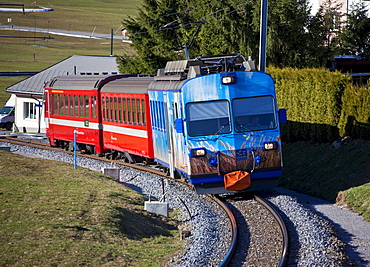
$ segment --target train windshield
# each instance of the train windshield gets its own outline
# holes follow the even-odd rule
[[[233,117],[234,126],[236,132],[243,132],[273,129],[277,127],[276,122],[274,98],[271,96],[263,96],[261,97],[255,97],[235,99],[232,101]]]
[[[190,103],[186,105],[187,127],[189,136],[193,136],[212,135],[229,133],[231,132],[230,113],[229,102],[225,100],[217,101],[200,102]]]

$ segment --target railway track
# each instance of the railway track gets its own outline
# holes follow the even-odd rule
[[[242,226],[249,225],[251,229],[257,225],[261,225],[265,224],[266,217],[261,217],[259,221],[247,222],[241,218],[240,214],[248,213],[243,206],[235,203],[246,202],[251,200],[236,200],[230,199],[226,200],[219,199],[213,196],[208,196],[220,206],[224,210],[228,217],[230,228],[229,246],[223,258],[221,256],[219,266],[241,266],[238,262],[242,261],[247,264],[242,266],[250,266],[252,252],[254,248],[252,242],[262,242],[250,236],[247,243],[244,234],[246,230],[241,230]],[[278,225],[280,230],[272,230],[272,235],[278,234],[280,237],[278,242],[276,242],[276,237],[270,237],[266,240],[273,240],[274,244],[261,245],[266,248],[277,247],[271,251],[260,251],[255,256],[260,258],[259,254],[264,255],[265,258],[274,259],[273,266],[283,266],[286,258],[288,239],[286,228],[281,218],[275,210],[266,201],[256,195],[252,200],[258,204],[255,208],[257,210],[263,207],[265,213],[268,213],[271,218],[272,215],[275,229]],[[11,137],[6,137],[1,140],[2,141],[18,145],[28,146],[36,148],[62,152],[72,155],[73,152],[60,149],[61,148],[50,147],[49,144],[40,142]],[[142,165],[128,163],[85,154],[79,154],[79,156],[121,165],[162,176],[168,178],[167,174],[162,171]],[[245,246],[246,242],[248,245],[247,249]],[[248,230],[252,233],[255,230]],[[261,263],[261,259],[257,260]],[[271,263],[267,263],[268,267]],[[181,182],[181,180],[175,180]]]
[[[236,196],[226,196],[221,199],[231,210],[236,218],[238,231],[238,240],[235,245],[233,257],[227,266],[231,267],[236,266],[284,266],[287,257],[289,241],[287,227],[276,209],[264,198],[249,193],[247,194],[239,194]]]

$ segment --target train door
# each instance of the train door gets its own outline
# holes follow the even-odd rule
[[[45,125],[46,131],[50,131],[52,130],[51,128],[52,126],[50,122],[50,118],[52,105],[50,93],[48,90],[45,90],[44,95],[44,106],[43,104],[44,108],[45,116],[44,114]]]
[[[164,98],[165,110],[164,108],[165,115],[164,113],[166,120],[165,118],[166,126],[165,124],[167,134],[168,146],[168,160],[170,176],[174,179],[174,152],[175,154],[174,148],[173,135],[171,122],[173,121],[173,112],[172,107],[168,98],[168,97],[167,93],[164,93]]]
[[[187,162],[186,156],[184,136],[182,132],[180,134],[176,129],[176,122],[181,116],[181,106],[178,93],[171,94],[171,99],[168,99],[167,103],[168,117],[169,131],[168,129],[169,135],[169,147],[171,159],[172,164],[175,169],[180,172],[187,172],[187,166],[186,162]],[[173,169],[171,173],[173,175]]]

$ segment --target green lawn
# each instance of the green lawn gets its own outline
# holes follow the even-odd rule
[[[7,266],[163,266],[173,256],[182,250],[184,244],[178,239],[177,220],[153,215],[143,210],[144,204],[147,198],[119,184],[112,179],[100,173],[81,168],[74,170],[71,164],[41,159],[28,158],[0,150],[0,202],[1,208],[0,219],[1,223],[0,234],[0,266]]]
[[[87,0],[83,1],[67,0],[50,0],[26,1],[8,0],[6,4],[19,4],[24,3],[26,8],[36,8],[40,6],[53,9],[55,11],[47,12],[17,13],[2,13],[4,18],[1,23],[8,26],[14,25],[21,26],[35,27],[47,29],[59,29],[75,31],[82,31],[104,33],[110,34],[111,29],[120,30],[122,19],[128,16],[135,16],[137,13],[137,7],[141,4],[142,0],[111,0],[107,1]],[[6,18],[11,18],[12,22],[8,23]],[[36,5],[31,3],[38,3]]]

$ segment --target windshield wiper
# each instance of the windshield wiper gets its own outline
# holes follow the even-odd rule
[[[251,133],[251,135],[255,134],[251,131],[253,130],[250,130],[250,129],[246,127],[241,124],[240,124],[235,121],[234,120],[234,124],[235,124],[241,128]]]
[[[229,121],[225,124],[214,134],[212,135],[216,135],[220,133],[226,126],[230,124],[230,121]]]

